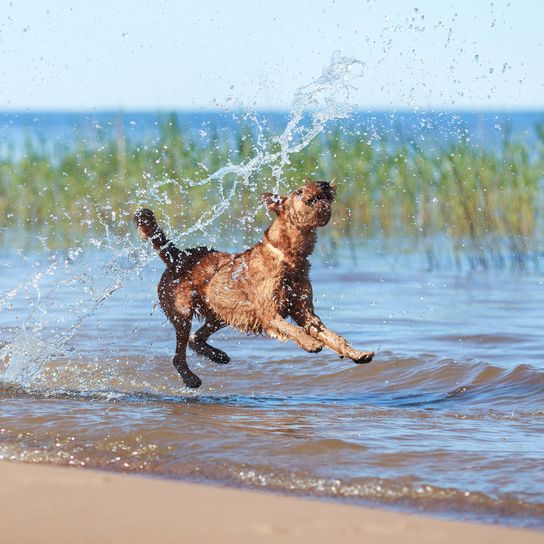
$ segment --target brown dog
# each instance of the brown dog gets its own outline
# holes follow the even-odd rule
[[[261,201],[278,216],[264,234],[264,239],[243,253],[232,254],[203,247],[180,250],[167,240],[163,231],[159,227],[151,210],[142,208],[134,216],[141,235],[150,240],[167,267],[158,285],[159,300],[163,309],[175,328],[177,345],[173,364],[188,387],[198,388],[202,381],[189,369],[186,359],[187,344],[197,353],[221,364],[229,363],[228,354],[206,343],[211,334],[228,325],[247,333],[263,333],[283,341],[292,340],[309,353],[319,352],[324,344],[343,357],[349,358],[358,363],[369,363],[375,353],[358,351],[349,346],[346,340],[328,329],[314,312],[309,272],[310,264],[308,259],[314,248],[317,228],[329,223],[336,187],[326,182],[313,182],[308,179],[307,183],[289,196],[262,194]],[[204,320],[204,324],[190,337],[191,321],[195,314]],[[297,325],[285,320],[289,315]]]

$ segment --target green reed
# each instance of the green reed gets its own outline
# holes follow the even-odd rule
[[[370,142],[356,133],[337,127],[326,132],[299,153],[293,155],[282,173],[290,188],[298,186],[306,175],[316,179],[337,180],[338,194],[330,233],[335,237],[347,237],[352,240],[368,237],[400,237],[418,242],[431,240],[438,235],[446,236],[459,251],[468,246],[482,265],[495,241],[506,243],[512,252],[520,255],[531,251],[542,239],[542,182],[544,159],[544,127],[536,127],[539,144],[534,149],[507,136],[499,149],[490,149],[465,142],[431,143],[422,148],[398,134],[383,134],[378,142]],[[4,148],[0,162],[0,226],[26,227],[30,232],[46,231],[49,244],[61,244],[83,237],[103,225],[116,228],[120,233],[131,229],[130,217],[138,205],[146,203],[146,196],[157,181],[165,181],[159,188],[154,188],[150,205],[169,217],[173,227],[182,229],[192,224],[218,200],[218,185],[190,186],[188,179],[197,182],[227,163],[243,163],[254,155],[254,136],[248,125],[228,133],[212,128],[205,142],[189,137],[173,115],[162,119],[157,136],[151,141],[137,142],[125,137],[121,122],[114,134],[98,132],[93,142],[80,138],[70,144],[52,146],[51,142],[27,140],[22,154]],[[223,231],[240,233],[240,238],[252,238],[253,227],[259,228],[269,220],[259,204],[258,195],[276,185],[270,170],[263,170],[246,184],[238,187],[228,209],[217,221]],[[238,179],[228,178],[224,180],[225,192]]]

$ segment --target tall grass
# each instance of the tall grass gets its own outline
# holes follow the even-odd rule
[[[534,150],[506,135],[501,148],[485,148],[453,140],[420,148],[399,134],[383,134],[378,141],[369,142],[358,134],[337,127],[328,131],[291,159],[283,173],[290,188],[297,186],[305,175],[320,179],[338,179],[339,190],[331,232],[333,236],[356,240],[362,237],[401,237],[422,243],[442,234],[459,250],[469,245],[475,259],[484,264],[498,242],[506,243],[514,255],[528,254],[543,237],[542,207],[544,151],[544,127],[537,127],[538,145]],[[86,235],[105,222],[122,232],[130,228],[129,218],[137,205],[144,202],[152,187],[155,208],[170,218],[173,227],[182,229],[194,223],[219,198],[216,185],[191,186],[187,180],[199,181],[224,164],[246,162],[254,153],[254,135],[248,125],[228,132],[211,128],[205,141],[194,138],[181,129],[174,115],[162,119],[157,138],[146,142],[127,139],[120,123],[117,132],[100,135],[91,143],[80,137],[70,144],[51,146],[51,142],[27,140],[22,152],[6,151],[0,161],[0,226],[22,226],[30,232],[45,231],[50,244],[61,244]],[[269,190],[275,184],[270,171],[263,171],[248,185],[241,185],[227,212],[219,220],[221,230],[251,238],[253,227],[259,228],[268,220],[262,210],[255,216],[259,193]]]

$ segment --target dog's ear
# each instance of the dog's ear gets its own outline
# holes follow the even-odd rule
[[[261,201],[265,204],[268,210],[277,214],[281,212],[284,204],[287,199],[286,196],[269,193],[263,193],[260,197]]]
[[[304,181],[305,184],[307,185],[313,183],[312,179],[308,176],[305,176]]]

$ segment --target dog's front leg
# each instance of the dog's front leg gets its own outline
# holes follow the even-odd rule
[[[301,348],[308,352],[313,353],[319,352],[323,347],[323,343],[309,334],[302,328],[294,325],[283,319],[280,315],[276,315],[269,321],[265,327],[265,332],[272,337],[283,341],[292,340],[296,342]]]
[[[375,352],[358,351],[349,345],[346,339],[327,328],[318,316],[314,314],[306,322],[305,328],[311,336],[317,339],[337,353],[342,357],[348,358],[359,364],[367,363],[371,362]]]
[[[313,303],[313,293],[311,283],[307,278],[303,278],[299,282],[294,290],[294,296],[290,306],[290,314],[294,321],[310,335],[337,353],[340,357],[352,359],[356,364],[366,363],[370,362],[374,356],[373,352],[360,351],[352,348],[344,338],[327,328],[315,313]]]
[[[342,358],[348,358],[359,364],[370,363],[374,355],[374,352],[359,351],[351,347],[346,340],[346,339],[327,328],[321,320],[307,304],[303,304],[293,308],[291,314],[296,323],[302,327],[307,333],[334,351]],[[307,303],[308,298],[304,299]]]

